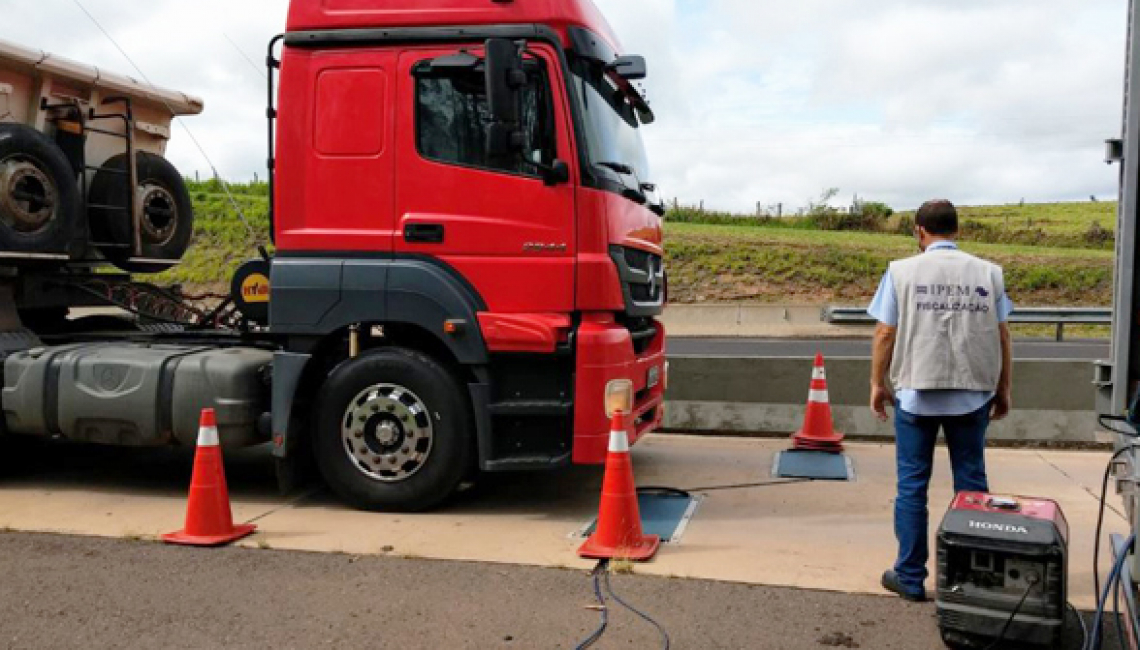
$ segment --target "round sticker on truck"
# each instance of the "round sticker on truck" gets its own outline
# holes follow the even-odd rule
[[[243,280],[241,287],[241,295],[244,302],[251,303],[269,303],[270,285],[269,278],[263,274],[259,273],[254,273]]]
[[[271,287],[270,275],[271,267],[270,262],[259,259],[249,261],[244,264],[236,271],[231,284],[231,297],[234,304],[246,319],[263,324],[268,322]]]

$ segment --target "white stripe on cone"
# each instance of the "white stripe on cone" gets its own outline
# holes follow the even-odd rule
[[[817,380],[822,379],[826,379],[825,367],[819,366],[813,368],[812,378]]]
[[[621,453],[625,452],[629,452],[629,444],[627,434],[623,431],[611,431],[611,433],[608,451]]]
[[[207,426],[205,427],[200,427],[197,445],[200,446],[219,446],[219,437],[217,428]]]
[[[829,395],[827,389],[823,390],[810,390],[808,399],[810,402],[825,403],[829,403]]]

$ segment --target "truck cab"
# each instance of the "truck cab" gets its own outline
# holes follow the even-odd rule
[[[267,330],[280,344],[273,361],[272,430],[275,453],[285,459],[311,444],[322,472],[336,491],[359,507],[420,509],[438,503],[475,469],[490,471],[543,469],[604,462],[611,413],[624,412],[631,442],[659,427],[667,372],[661,315],[667,292],[662,256],[662,205],[652,181],[640,133],[654,116],[637,82],[647,74],[644,59],[626,53],[591,0],[294,0],[278,57],[272,45],[270,61],[277,74],[270,124],[274,254],[268,265],[270,287]]]
[[[0,92],[33,109],[0,123],[0,436],[46,436],[72,441],[131,446],[193,446],[199,411],[214,408],[221,445],[230,448],[271,442],[282,484],[295,485],[314,461],[326,482],[348,503],[364,509],[421,510],[435,507],[478,472],[548,469],[605,461],[611,414],[621,412],[632,442],[659,426],[667,377],[664,330],[658,320],[668,293],[662,259],[662,206],[651,178],[640,134],[654,115],[637,83],[647,75],[644,58],[626,54],[590,0],[293,0],[286,32],[269,44],[269,132],[271,247],[240,268],[218,303],[140,278],[177,264],[191,240],[192,206],[181,176],[161,155],[173,115],[201,111],[201,102],[172,91],[149,89],[31,50],[0,46]],[[104,162],[107,137],[123,145],[123,152]]]

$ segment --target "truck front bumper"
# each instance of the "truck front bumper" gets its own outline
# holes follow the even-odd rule
[[[573,460],[577,464],[602,464],[605,460],[608,447],[610,423],[605,406],[606,387],[612,381],[622,379],[632,382],[634,394],[633,410],[627,433],[632,444],[661,425],[668,369],[665,354],[665,330],[660,322],[654,321],[656,332],[640,354],[636,354],[632,334],[609,315],[587,315],[578,329]]]

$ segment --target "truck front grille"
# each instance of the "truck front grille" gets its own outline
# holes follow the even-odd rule
[[[626,304],[626,314],[632,317],[658,316],[663,311],[666,289],[666,277],[662,257],[653,253],[632,248],[617,246],[612,246],[610,252],[619,272]]]

